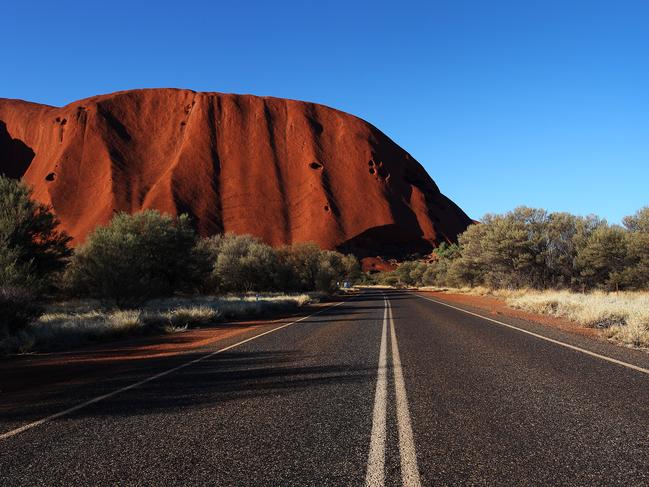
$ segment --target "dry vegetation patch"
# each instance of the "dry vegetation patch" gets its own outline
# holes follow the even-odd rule
[[[50,305],[44,314],[21,331],[0,341],[0,352],[6,354],[67,349],[90,343],[157,333],[176,333],[192,328],[208,326],[229,319],[248,317],[262,317],[273,313],[293,311],[309,303],[319,301],[323,296],[318,293],[288,294],[270,293],[261,295],[204,296],[188,298],[176,298],[152,300],[137,310],[120,310],[103,307],[98,300],[84,300],[63,302]]]
[[[622,344],[640,348],[649,348],[649,292],[610,292],[597,291],[589,293],[578,293],[565,290],[551,290],[543,291],[523,289],[513,290],[495,290],[482,287],[471,288],[467,287],[459,288],[421,287],[420,290],[436,291],[485,296],[493,296],[504,300],[508,307],[534,313],[567,319],[585,327],[598,329],[605,337]]]
[[[614,293],[596,292],[583,294],[566,291],[528,291],[505,299],[510,307],[542,314],[546,314],[569,319],[587,327],[601,328],[606,337],[622,343],[637,347],[649,347],[649,293],[643,292],[626,292]]]

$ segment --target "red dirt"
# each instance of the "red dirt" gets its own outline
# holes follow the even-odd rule
[[[572,321],[545,315],[528,312],[511,308],[507,306],[506,302],[502,299],[491,296],[481,296],[465,294],[456,294],[444,292],[424,291],[418,291],[423,294],[428,294],[437,299],[451,303],[468,306],[487,311],[492,315],[497,316],[498,315],[522,319],[561,329],[561,330],[593,338],[599,338],[598,330],[591,328],[586,328]]]
[[[0,384],[3,395],[10,393],[21,393],[44,388],[55,388],[68,383],[84,383],[91,382],[109,370],[114,374],[122,370],[127,370],[129,363],[168,357],[188,352],[254,329],[259,325],[242,326],[194,330],[183,333],[122,341],[71,352],[60,352],[13,357],[0,361]]]
[[[414,249],[425,249],[444,241],[453,241],[472,222],[464,212],[443,195],[419,163],[376,128],[361,119],[321,105],[284,99],[170,89],[146,89],[96,96],[58,108],[18,100],[0,99],[0,172],[23,179],[34,187],[36,199],[52,205],[65,230],[79,243],[98,225],[106,224],[116,212],[152,208],[172,214],[189,213],[203,236],[225,231],[253,234],[274,245],[313,241],[325,248],[337,248],[369,256]]]

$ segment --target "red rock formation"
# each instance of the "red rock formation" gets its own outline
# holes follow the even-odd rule
[[[396,270],[398,266],[392,261],[387,261],[379,257],[365,257],[360,260],[361,270],[364,272],[368,272],[372,273],[377,272],[388,272]]]
[[[0,98],[0,171],[13,177],[21,177],[34,187],[36,198],[52,205],[64,229],[80,243],[95,226],[107,223],[115,212],[153,208],[173,214],[188,213],[203,236],[225,231],[257,235],[273,245],[314,240],[323,247],[354,251],[360,254],[383,255],[428,248],[442,241],[453,241],[471,222],[464,212],[442,194],[419,163],[376,128],[359,118],[321,105],[284,99],[167,89],[147,89],[97,96],[59,108]]]

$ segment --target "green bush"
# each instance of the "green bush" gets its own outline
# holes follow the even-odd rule
[[[52,277],[65,266],[66,259],[72,253],[68,245],[70,237],[57,229],[59,222],[52,212],[50,207],[34,201],[32,197],[32,191],[26,185],[19,181],[0,176],[0,286],[20,286],[37,292],[52,282]]]
[[[174,217],[151,210],[131,215],[122,213],[115,216],[108,226],[96,228],[89,236],[87,241],[72,258],[66,277],[67,286],[71,293],[91,296],[111,300],[120,307],[138,306],[150,298],[168,296],[178,291],[192,291],[199,285],[209,270],[205,253],[196,248],[197,237],[186,215]]]
[[[49,207],[32,200],[32,191],[26,185],[19,181],[0,176],[0,335],[14,334],[40,315],[42,295],[53,283],[55,274],[64,267],[66,258],[72,253],[68,246],[70,239],[64,232],[57,231],[59,223]]]
[[[637,212],[635,215],[626,217],[623,222],[627,230],[627,260],[625,269],[623,272],[623,280],[624,284],[631,288],[638,289],[649,289],[649,207],[645,207]]]
[[[338,289],[347,274],[347,268],[344,260],[345,256],[339,252],[331,251],[321,251],[319,258],[317,271],[315,281],[315,290],[327,293],[333,292]]]
[[[219,243],[213,247],[216,251],[213,255],[214,263],[212,274],[212,279],[216,286],[217,290],[225,292],[237,292],[262,291],[275,289],[278,269],[277,255],[272,247],[249,235],[241,235],[227,234],[211,241]]]
[[[0,337],[14,334],[42,314],[42,309],[38,302],[37,296],[27,288],[15,286],[0,286]]]
[[[359,263],[354,256],[321,249],[314,243],[302,243],[283,247],[276,249],[249,235],[224,234],[206,238],[199,243],[198,248],[209,255],[212,265],[208,288],[213,291],[228,292],[269,291],[314,291],[333,292],[339,284],[346,280],[358,280],[361,274]]]
[[[575,281],[587,288],[593,288],[598,287],[608,289],[617,289],[622,283],[623,272],[626,266],[627,251],[625,231],[618,227],[598,226],[588,237],[579,249],[575,258],[575,268],[578,273],[575,277]]]
[[[285,246],[277,249],[280,263],[280,281],[289,289],[294,290],[307,291],[316,289],[316,283],[320,266],[321,250],[315,243],[300,243],[289,246]]]
[[[374,276],[375,282],[411,286],[430,285],[456,287],[481,285],[494,288],[575,288],[580,290],[599,289],[649,289],[649,208],[643,208],[634,215],[624,218],[624,228],[610,224],[594,216],[580,217],[564,213],[549,213],[544,210],[521,207],[502,215],[486,215],[481,223],[469,227],[459,238],[459,245],[442,244],[434,251],[429,263],[410,261],[402,262],[395,271]]]
[[[12,287],[17,286],[36,291],[40,291],[44,286],[44,276],[38,276],[35,271],[33,261],[26,262],[20,258],[20,254],[17,249],[4,246],[0,248],[0,286]]]

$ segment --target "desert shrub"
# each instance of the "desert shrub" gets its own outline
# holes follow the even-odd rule
[[[627,256],[626,236],[623,229],[618,227],[610,227],[602,225],[598,227],[585,239],[584,243],[578,250],[575,259],[575,266],[578,273],[575,277],[575,281],[587,288],[593,288],[598,287],[608,289],[617,289],[622,282]]]
[[[20,253],[16,248],[2,247],[0,250],[0,286],[11,287],[18,286],[35,291],[42,290],[44,283],[43,276],[39,276],[35,271],[33,262],[20,259]]]
[[[121,213],[115,216],[108,226],[96,228],[89,236],[87,241],[75,254],[66,273],[66,281],[69,292],[111,300],[121,307],[136,306],[153,297],[169,296],[177,291],[192,290],[200,283],[208,270],[203,255],[196,251],[197,238],[187,216],[174,217],[148,210],[132,215]]]
[[[477,281],[488,286],[499,288],[529,286],[543,286],[546,280],[544,262],[545,242],[542,229],[548,214],[543,210],[538,210],[521,207],[505,215],[487,215],[483,223],[472,227],[461,236],[462,256],[475,269]]]
[[[330,292],[335,291],[346,277],[348,273],[344,255],[338,252],[332,251],[321,251],[318,263],[318,269],[315,280],[315,291]]]
[[[640,233],[649,234],[649,206],[639,209],[634,215],[623,217],[623,223],[624,227],[630,232],[635,233]]]
[[[342,254],[342,259],[344,270],[344,279],[350,282],[350,284],[354,284],[360,281],[362,277],[361,267],[359,261],[354,255],[350,254]]]
[[[277,250],[281,266],[279,278],[290,290],[302,290],[306,291],[315,289],[319,270],[321,249],[315,243],[301,243],[282,247]]]
[[[26,326],[35,319],[39,317],[43,310],[39,304],[37,296],[27,288],[15,286],[0,286],[0,337],[14,334]]]
[[[501,215],[486,215],[481,223],[472,225],[458,237],[458,244],[442,244],[433,251],[428,263],[413,261],[402,262],[396,271],[380,273],[366,278],[376,283],[404,286],[473,287],[482,286],[493,289],[573,289],[581,291],[594,290],[649,289],[649,207],[641,209],[635,214],[624,219],[624,228],[610,224],[596,216],[580,217],[565,213],[549,213],[542,209],[521,207]]]
[[[280,263],[278,277],[290,290],[309,291],[316,290],[326,292],[331,292],[345,280],[354,282],[360,278],[360,266],[356,258],[350,254],[346,255],[336,251],[322,250],[314,243],[301,243],[283,247],[277,250]]]
[[[428,265],[421,277],[420,282],[416,285],[421,286],[442,286],[447,285],[449,268],[453,260],[446,258],[439,258]]]
[[[273,291],[315,291],[332,292],[338,284],[345,280],[352,281],[358,280],[361,275],[360,266],[357,259],[352,255],[345,255],[335,251],[322,250],[315,243],[302,243],[285,246],[275,249],[255,237],[248,235],[225,234],[202,239],[198,246],[199,251],[208,255],[211,268],[208,287],[210,291],[226,292]]]
[[[627,259],[626,266],[623,272],[623,282],[628,287],[636,289],[645,289],[649,288],[649,207],[645,207],[637,212],[635,215],[626,217],[623,222],[627,230]]]
[[[425,262],[407,261],[403,263],[393,272],[398,277],[401,284],[408,286],[423,285],[422,279],[429,266]]]
[[[369,284],[376,285],[383,285],[388,286],[399,287],[400,282],[399,277],[395,275],[393,271],[381,271],[370,274],[366,274],[370,281]]]
[[[0,176],[0,335],[14,334],[40,315],[41,309],[39,304],[42,299],[42,294],[53,282],[53,275],[62,269],[71,251],[68,246],[70,239],[66,234],[57,229],[59,223],[49,207],[32,200],[32,191],[24,184],[18,181]]]
[[[606,223],[593,216],[584,218],[565,213],[550,213],[543,229],[542,229],[545,246],[542,258],[545,269],[544,287],[562,288],[572,286],[575,282],[576,271],[575,266],[575,259],[578,250],[596,228]]]
[[[54,273],[64,268],[67,257],[72,254],[68,245],[71,238],[57,229],[59,222],[52,212],[50,207],[32,200],[32,191],[22,182],[0,176],[0,285],[9,286],[19,285],[34,290],[49,284]]]
[[[247,235],[227,234],[216,239],[211,239],[214,264],[212,274],[212,278],[217,290],[227,292],[267,291],[275,288],[278,264],[277,255],[273,248],[254,237]]]
[[[521,207],[502,215],[486,215],[482,223],[470,226],[459,238],[459,248],[455,257],[449,262],[438,261],[440,267],[446,267],[446,274],[438,273],[437,285],[441,285],[441,281],[450,286],[486,286],[492,288],[535,288],[539,289],[577,287],[584,288],[614,286],[622,281],[626,250],[625,240],[619,228],[609,226],[606,222],[595,217],[579,217],[565,213],[548,213],[544,210]]]
[[[434,250],[429,263],[419,262],[403,262],[396,271],[377,277],[384,283],[396,281],[399,285],[428,285],[443,287],[483,286],[500,289],[537,288],[617,289],[622,287],[640,289],[649,285],[649,209],[644,209],[625,220],[626,229],[608,225],[605,221],[593,216],[583,218],[565,213],[548,213],[544,210],[521,207],[502,215],[486,215],[482,223],[471,226],[459,236],[459,244],[443,244]]]
[[[621,277],[623,283],[626,287],[634,289],[649,289],[649,233],[634,232],[627,235],[627,263]]]

